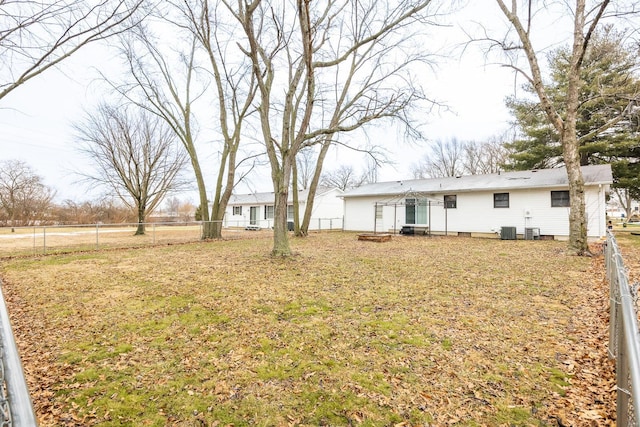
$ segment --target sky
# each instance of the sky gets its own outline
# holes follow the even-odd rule
[[[57,69],[51,70],[25,84],[0,101],[0,160],[15,159],[23,160],[43,178],[45,184],[57,190],[56,200],[73,199],[77,201],[89,200],[99,195],[89,191],[79,181],[79,176],[73,172],[86,168],[87,160],[77,152],[72,124],[84,116],[84,109],[93,107],[99,100],[100,90],[96,70],[109,69],[116,59],[113,52],[102,47],[91,46],[71,57]],[[484,15],[488,24],[500,13],[494,2],[473,2],[463,12],[448,18],[449,24],[439,32],[437,43],[448,55],[440,60],[432,75],[424,76],[424,83],[429,96],[447,105],[448,109],[429,114],[426,118],[427,124],[423,129],[429,141],[452,139],[481,141],[509,130],[510,115],[505,106],[505,98],[513,94],[519,84],[510,70],[495,64],[488,64],[480,48],[471,45],[462,56],[458,45],[465,37],[463,31]],[[411,179],[410,167],[427,151],[425,146],[410,145],[399,138],[395,141],[385,141],[393,164],[386,165],[379,170],[379,181]],[[241,191],[271,191],[267,173],[262,175],[268,178],[255,177]],[[328,158],[325,169],[329,170],[349,161],[349,153],[339,150]],[[189,197],[194,203],[197,199],[195,194]],[[375,143],[376,134],[368,136]],[[429,45],[435,45],[431,39]]]

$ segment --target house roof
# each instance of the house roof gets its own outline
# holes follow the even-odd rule
[[[263,192],[261,193],[239,194],[232,195],[227,205],[270,205],[274,204],[275,200],[274,192]],[[332,191],[343,192],[337,188],[318,186],[316,193],[316,197],[324,195]],[[305,203],[308,197],[309,189],[299,190],[298,198],[301,203]],[[288,197],[288,202],[293,203],[293,195],[290,190]]]
[[[496,173],[483,175],[472,175],[456,177],[396,181],[367,184],[346,192],[341,196],[345,198],[371,196],[395,196],[404,194],[445,193],[453,193],[494,190],[509,190],[533,188],[547,188],[568,187],[568,180],[566,168],[558,168]],[[585,185],[612,184],[613,180],[611,168],[609,164],[581,167]]]

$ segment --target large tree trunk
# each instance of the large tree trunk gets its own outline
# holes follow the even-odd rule
[[[210,219],[207,194],[206,193],[206,187],[197,159],[192,158],[192,163],[198,188],[200,205],[200,210],[202,225],[202,234],[201,239],[205,240],[213,238],[214,235],[213,224]]]
[[[569,184],[570,202],[570,211],[569,220],[570,224],[569,245],[569,251],[577,255],[584,255],[589,254],[588,246],[584,186],[584,181],[581,170],[581,158],[576,127],[579,102],[579,93],[581,85],[580,72],[585,47],[584,46],[585,37],[583,33],[585,14],[585,0],[577,0],[576,5],[576,11],[574,19],[574,35],[570,70],[569,74],[567,92],[566,116],[564,120],[561,135],[564,161],[566,166]]]
[[[213,202],[211,214],[212,226],[213,234],[212,238],[216,238],[218,239],[222,237],[222,223],[226,207],[226,203],[223,199],[224,193],[226,193],[229,186],[227,181],[227,186],[225,187],[225,191],[223,191],[223,177],[226,169],[227,161],[229,157],[229,151],[228,146],[225,145],[220,161],[220,163],[216,185],[215,196]],[[229,162],[230,174],[233,167]],[[228,201],[228,196],[226,200]]]
[[[297,163],[295,160],[292,166],[292,194],[293,210],[294,236],[301,236],[299,216],[299,199],[298,178]]]
[[[309,188],[305,210],[300,230],[300,235],[305,237],[308,233],[315,197],[320,180],[321,172],[322,174],[323,163],[326,156],[331,145],[329,137],[322,145],[316,164],[316,167]]]
[[[237,150],[237,146],[225,149],[225,153],[222,158],[217,182],[215,195],[211,212],[211,226],[210,230],[211,234],[209,238],[214,238],[218,239],[222,238],[222,232],[225,213],[235,185]],[[223,187],[223,178],[226,174],[226,179]]]
[[[190,127],[187,125],[188,136],[184,139],[182,141],[189,155],[196,180],[198,190],[200,206],[200,211],[202,226],[202,234],[201,238],[202,240],[213,238],[214,233],[212,221],[210,221],[208,201],[206,187],[196,150],[190,135]]]
[[[138,207],[137,212],[138,222],[136,231],[134,235],[144,235],[145,233],[145,221],[146,211],[145,207],[140,204]]]
[[[563,138],[564,156],[569,184],[570,205],[569,224],[570,228],[569,241],[569,250],[572,254],[579,255],[585,255],[589,253],[587,234],[587,229],[584,186],[584,181],[580,165],[580,158],[577,147],[575,129],[572,134],[567,135]]]
[[[274,187],[277,188],[275,195],[274,218],[274,245],[271,253],[272,256],[283,257],[290,256],[291,252],[289,242],[287,226],[287,213],[288,189],[286,183],[288,183],[288,179],[285,180],[283,175],[281,181],[277,183],[274,181]]]

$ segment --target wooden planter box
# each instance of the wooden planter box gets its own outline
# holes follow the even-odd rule
[[[364,234],[359,234],[358,236],[358,240],[362,241],[366,241],[383,242],[390,241],[392,236],[393,235],[385,233],[379,234],[368,233]]]

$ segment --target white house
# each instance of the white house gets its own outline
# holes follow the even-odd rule
[[[271,228],[273,224],[275,196],[273,192],[257,193],[233,195],[228,203],[223,226],[245,228],[249,226],[257,228]],[[318,187],[313,206],[309,230],[319,230],[342,229],[343,210],[342,191],[337,188]],[[300,219],[302,219],[307,202],[308,190],[300,190],[298,194]],[[292,222],[294,213],[292,195],[289,191],[288,204],[288,221]]]
[[[495,236],[505,237],[504,233],[515,233],[518,237],[567,239],[569,234],[569,195],[566,168],[534,170],[430,179],[398,181],[368,184],[344,193],[344,230],[375,232],[400,232],[404,226],[411,226],[420,231],[429,229],[432,234]],[[585,188],[588,237],[595,238],[604,236],[606,231],[606,196],[613,181],[610,165],[582,166]]]

